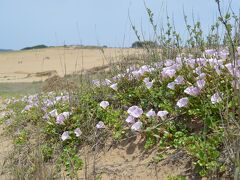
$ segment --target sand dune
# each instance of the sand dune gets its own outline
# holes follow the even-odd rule
[[[137,53],[140,51],[136,49],[132,49],[108,48],[103,49],[104,53],[99,49],[89,49],[69,47],[54,47],[56,48],[39,49],[23,51],[10,52],[6,52],[0,53],[0,82],[25,82],[42,81],[53,75],[63,76],[66,74],[70,74],[78,72],[107,64],[111,61],[117,61],[121,59],[120,56],[125,55]]]

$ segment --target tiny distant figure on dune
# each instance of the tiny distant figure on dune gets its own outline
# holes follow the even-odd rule
[[[20,60],[19,59],[18,64],[22,64],[22,60]]]
[[[43,61],[44,60],[49,60],[51,58],[49,57],[44,57]]]

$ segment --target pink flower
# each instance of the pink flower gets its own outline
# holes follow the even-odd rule
[[[216,52],[216,50],[212,49],[207,49],[209,50],[205,50],[205,53],[208,55],[214,55]]]
[[[101,85],[99,80],[93,80],[92,82],[95,86],[100,87]]]
[[[150,82],[145,83],[145,84],[147,88],[148,89],[149,89],[153,86],[153,82],[154,81]]]
[[[171,60],[166,60],[164,64],[166,67],[173,66],[171,65],[175,64],[175,61]]]
[[[63,133],[61,137],[62,141],[64,141],[70,138],[69,133],[70,132],[67,131],[63,132]]]
[[[174,80],[175,84],[184,84],[184,77],[183,76],[179,76]]]
[[[148,80],[150,79],[149,78],[144,78],[144,80],[143,80],[148,90],[149,89],[153,86],[154,79],[153,81]]]
[[[196,64],[196,59],[187,59],[186,62],[186,64],[192,68],[194,68]]]
[[[54,102],[48,99],[47,100],[43,100],[45,101],[43,102],[46,107],[50,107],[54,105]]]
[[[97,129],[104,129],[105,127],[104,123],[101,121],[99,121],[96,126]]]
[[[56,120],[56,124],[63,124],[65,119],[65,118],[63,114],[59,114],[58,116],[57,114]]]
[[[105,109],[109,106],[109,102],[107,101],[102,101],[100,104],[100,106],[104,109]]]
[[[135,123],[135,118],[133,116],[129,115],[125,121],[128,123],[132,123],[131,124]]]
[[[179,108],[186,107],[188,105],[189,101],[187,97],[183,98],[182,97],[179,101],[178,99],[177,105]]]
[[[24,110],[26,111],[30,111],[33,106],[32,105],[28,105],[26,106],[25,106]]]
[[[164,67],[161,73],[163,78],[171,77],[169,78],[171,78],[175,76],[176,72],[176,70],[170,67],[166,67],[165,69]]]
[[[205,73],[201,73],[196,79],[202,79],[206,77],[206,74]]]
[[[113,84],[109,87],[116,91],[118,90],[117,83]]]
[[[62,96],[62,101],[67,102],[65,101],[69,101],[70,97],[69,95],[64,95],[66,96]]]
[[[196,69],[195,67],[194,74],[195,72],[198,76],[199,75],[202,73],[201,68],[203,67],[197,67]]]
[[[218,65],[215,65],[214,68],[215,72],[219,75],[221,74],[221,71]]]
[[[222,101],[222,99],[220,95],[221,94],[217,92],[216,94],[215,92],[215,94],[211,96],[211,100],[212,104],[214,104],[218,103]]]
[[[109,86],[111,83],[112,82],[108,79],[105,79],[102,84],[103,85]]]
[[[225,66],[228,70],[232,76],[236,77],[240,77],[240,72],[238,68],[237,67],[233,67],[235,66],[231,63],[226,64]]]
[[[197,80],[197,85],[199,89],[202,89],[205,85],[206,83],[204,79],[199,79],[201,80]]]
[[[55,98],[57,102],[61,101],[62,97],[63,96],[58,96]]]
[[[167,111],[158,111],[157,116],[158,116],[162,119],[166,119],[164,118],[170,113]]]
[[[206,66],[206,64],[207,62],[205,58],[198,58],[197,60],[197,64],[200,66]]]
[[[218,54],[222,59],[226,59],[228,57],[229,53],[228,51],[224,50],[220,51],[219,50]]]
[[[74,131],[74,132],[76,136],[76,137],[80,137],[81,133],[82,135],[82,130],[81,132],[80,128],[76,128]]]
[[[191,86],[187,88],[184,90],[185,93],[193,96],[197,96],[200,92],[200,91],[198,87]]]
[[[50,112],[49,113],[51,117],[57,117],[58,113],[56,109],[55,109]]]
[[[69,112],[64,112],[62,113],[65,119],[68,119],[70,117],[71,113]]]
[[[140,131],[142,127],[142,122],[140,121],[138,121],[132,125],[131,128],[132,131]]]
[[[152,109],[146,113],[146,116],[149,117],[147,118],[154,117],[156,116],[156,112]]]
[[[143,111],[142,109],[137,106],[133,106],[129,108],[127,112],[129,112],[127,113],[136,118],[138,118],[142,115]]]
[[[175,88],[175,80],[174,82],[168,83],[167,87],[170,89],[174,90]]]

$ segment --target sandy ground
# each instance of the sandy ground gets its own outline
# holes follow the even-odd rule
[[[80,173],[80,177],[83,179],[94,179],[92,172],[95,172],[95,177],[101,177],[102,180],[167,180],[171,176],[185,175],[189,175],[187,171],[191,168],[191,158],[183,151],[175,151],[170,149],[159,154],[168,154],[165,159],[157,163],[152,159],[157,156],[157,150],[146,151],[144,148],[144,142],[140,135],[134,137],[124,141],[117,145],[111,146],[110,147],[108,143],[105,148],[96,153],[96,156],[92,151],[88,154],[84,163],[86,165]],[[95,155],[95,161],[93,160]]]
[[[70,47],[65,48],[63,47],[56,47],[52,48],[29,50],[25,51],[5,52],[0,53],[0,82],[26,82],[41,81],[46,79],[50,76],[55,75],[63,76],[66,74],[70,74],[75,73],[95,67],[106,65],[110,62],[120,60],[122,55],[131,55],[140,52],[136,49],[133,49],[107,48],[103,49],[104,53],[99,49],[85,49]]]

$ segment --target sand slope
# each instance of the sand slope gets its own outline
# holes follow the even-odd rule
[[[64,76],[65,74],[69,74],[96,67],[108,64],[111,61],[116,61],[121,59],[120,56],[125,55],[137,53],[140,51],[136,49],[106,48],[102,50],[98,49],[88,49],[72,47],[56,47],[52,48],[29,50],[24,51],[8,52],[4,52],[0,53],[0,82],[28,82],[39,81],[47,79],[49,76],[54,75]]]

